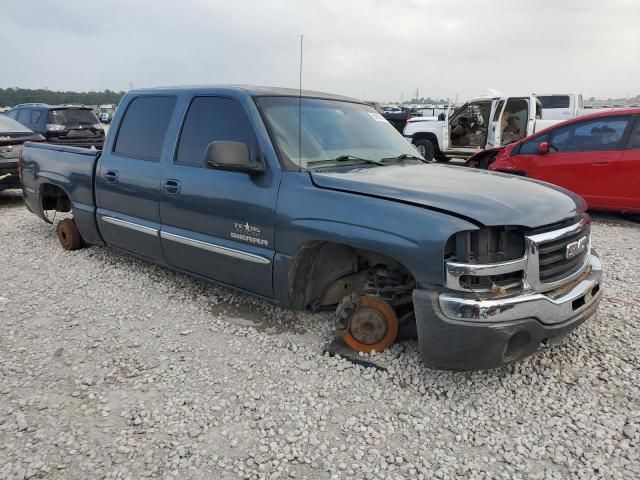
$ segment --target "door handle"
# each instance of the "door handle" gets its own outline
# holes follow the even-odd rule
[[[107,171],[104,175],[104,177],[107,182],[112,184],[116,184],[118,180],[118,172],[116,171]]]
[[[610,164],[611,162],[607,160],[602,160],[598,161],[594,161],[592,164],[595,166],[602,166]]]
[[[180,182],[176,180],[170,179],[163,181],[163,191],[168,194],[178,194],[180,191]]]

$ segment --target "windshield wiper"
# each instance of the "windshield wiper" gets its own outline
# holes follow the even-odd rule
[[[381,162],[392,160],[396,160],[398,161],[408,159],[414,160],[418,160],[422,162],[427,162],[426,160],[420,157],[410,154],[405,154],[407,153],[393,157],[389,157],[383,158],[382,157]]]
[[[344,162],[353,160],[354,161],[364,162],[366,163],[378,165],[378,166],[383,165],[381,162],[376,161],[351,155],[341,155],[333,159],[312,161],[308,162],[307,161],[307,165],[311,165],[324,163],[335,162]]]

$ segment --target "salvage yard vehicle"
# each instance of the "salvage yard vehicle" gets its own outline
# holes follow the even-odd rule
[[[99,118],[101,122],[108,125],[111,121],[117,105],[111,104],[104,104],[99,106]]]
[[[104,130],[97,116],[90,107],[78,105],[52,105],[31,103],[18,105],[9,111],[6,115],[45,137],[47,142],[62,145],[101,149],[104,142]]]
[[[48,209],[73,213],[56,226],[62,247],[72,251],[85,243],[108,246],[197,277],[228,285],[293,309],[336,308],[336,332],[351,348],[365,352],[382,350],[393,343],[400,331],[416,333],[422,358],[429,366],[452,369],[487,369],[522,359],[550,340],[568,333],[594,314],[600,299],[601,264],[590,244],[590,222],[583,199],[565,190],[514,176],[426,162],[378,112],[361,101],[334,95],[278,88],[223,86],[145,89],[127,92],[116,112],[102,152],[43,144],[27,144],[22,155],[23,191],[27,208],[46,221]]]
[[[25,142],[37,142],[44,141],[44,137],[32,131],[18,122],[4,115],[0,114],[0,191],[7,189],[20,188],[20,184],[18,168],[18,161],[19,155]]]
[[[443,121],[429,117],[413,117],[408,119],[403,134],[407,140],[414,144],[423,157],[429,160],[434,159],[440,162],[448,162],[452,157],[467,158],[480,150],[492,148],[514,142],[551,125],[559,122],[559,120],[543,120],[542,114],[543,108],[538,98],[534,95],[519,97],[487,97],[469,101],[450,114],[448,109]]]
[[[485,151],[471,157],[467,162],[468,166],[530,177],[564,187],[582,196],[587,202],[589,208],[597,210],[640,213],[640,108],[605,111],[576,118],[549,128],[504,148]]]

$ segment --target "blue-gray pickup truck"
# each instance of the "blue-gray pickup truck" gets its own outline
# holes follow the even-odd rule
[[[26,144],[21,161],[23,192],[27,208],[46,221],[53,210],[72,213],[56,225],[62,246],[70,251],[86,244],[105,245],[191,275],[237,288],[293,309],[336,309],[336,334],[352,349],[367,352],[387,348],[398,336],[417,335],[423,362],[432,367],[461,370],[493,368],[525,357],[552,340],[568,333],[594,314],[600,299],[601,264],[590,243],[590,219],[581,198],[560,188],[514,176],[426,162],[408,142],[373,108],[354,99],[321,93],[262,87],[223,86],[147,89],[128,92],[116,111],[102,152],[43,144]]]

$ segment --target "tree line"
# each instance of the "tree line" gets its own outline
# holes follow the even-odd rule
[[[121,91],[118,92],[107,89],[101,92],[94,91],[84,92],[62,91],[55,91],[44,89],[0,88],[0,107],[9,106],[13,106],[23,103],[69,104],[82,104],[89,105],[112,104],[118,104],[125,92]]]

